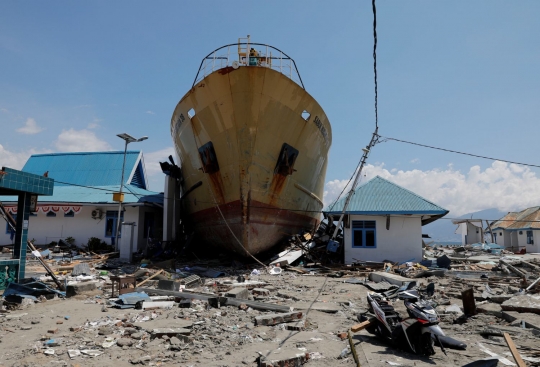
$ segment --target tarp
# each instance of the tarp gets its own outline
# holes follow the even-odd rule
[[[119,299],[114,306],[114,307],[123,309],[128,308],[135,308],[138,302],[151,302],[151,298],[146,293],[142,292],[132,292],[130,293],[123,294],[118,297]]]
[[[45,296],[49,295],[49,296],[57,294],[62,297],[65,297],[65,293],[57,290],[43,283],[36,281],[31,281],[23,284],[17,283],[9,283],[3,294],[3,298],[9,301],[19,301],[17,298],[19,297],[32,299],[36,301],[41,295]]]

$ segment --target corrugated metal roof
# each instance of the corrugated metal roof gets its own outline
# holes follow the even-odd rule
[[[505,229],[513,223],[517,218],[519,214],[519,212],[510,212],[502,218],[495,222],[491,224],[491,226],[492,230],[499,229]]]
[[[67,153],[35,154],[31,156],[21,171],[42,175],[48,171],[48,177],[55,179],[55,189],[60,186],[68,184],[73,184],[87,186],[98,186],[119,185],[121,180],[122,170],[124,155],[124,151],[112,151],[108,152],[89,152]],[[138,173],[140,160],[142,155],[140,151],[128,151],[126,154],[126,161],[124,179],[124,184],[128,184],[134,170],[138,187],[147,188],[145,180],[141,181],[137,181],[144,178],[142,171]]]
[[[490,226],[493,229],[499,229],[499,228],[511,230],[526,229],[540,229],[540,207],[536,206],[534,207],[528,208],[520,212],[511,212]]]
[[[113,193],[119,191],[121,185],[87,187],[62,185],[54,188],[53,196],[40,196],[38,200],[38,204],[53,203],[63,204],[61,203],[102,204],[118,203],[112,200]],[[143,203],[152,203],[163,204],[163,193],[158,193],[139,188],[132,185],[124,185],[124,204]],[[17,196],[0,196],[0,201],[5,203],[16,202]]]
[[[412,192],[377,175],[376,177],[356,189],[347,209],[346,213],[353,214],[419,214],[444,215],[448,213],[447,210]],[[341,213],[343,208],[346,197],[343,197],[332,206],[327,207],[324,211],[328,213]]]

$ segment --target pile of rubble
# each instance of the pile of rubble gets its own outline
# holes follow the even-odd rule
[[[348,266],[330,264],[322,265],[308,256],[309,238],[298,239],[302,245],[289,248],[264,266],[242,263],[226,258],[152,262],[144,259],[138,264],[123,263],[110,254],[74,259],[71,263],[47,259],[56,281],[46,272],[16,284],[11,283],[4,292],[0,309],[0,365],[13,366],[54,365],[143,365],[266,366],[381,366],[385,365],[422,366],[434,363],[461,366],[475,360],[490,358],[502,365],[515,365],[512,352],[507,346],[505,334],[512,339],[525,365],[540,365],[540,297],[537,293],[540,276],[540,262],[532,255],[496,255],[454,256],[457,252],[443,251],[421,263],[361,262]],[[439,352],[428,360],[389,345],[356,326],[367,309],[366,294],[371,291],[381,292],[403,285],[415,280],[421,288],[433,283],[435,287],[433,296],[444,332],[468,345],[466,350],[449,350],[447,356]],[[393,307],[405,316],[404,306],[397,301]]]

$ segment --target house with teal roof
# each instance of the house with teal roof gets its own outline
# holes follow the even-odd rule
[[[48,177],[54,180],[54,195],[38,197],[37,211],[31,214],[28,238],[35,239],[35,245],[47,244],[71,237],[75,239],[75,246],[84,247],[92,236],[98,238],[114,246],[118,218],[119,202],[113,200],[113,194],[120,191],[124,155],[124,151],[108,151],[101,152],[59,153],[41,154],[31,155],[21,171]],[[133,241],[134,251],[143,247],[149,238],[156,237],[161,229],[163,220],[163,194],[149,190],[142,151],[126,151],[123,188],[124,198],[120,217],[121,223],[129,223],[129,227],[122,224],[119,239],[119,246]],[[18,215],[16,197],[3,196],[0,200],[14,216]],[[0,244],[10,244],[12,240],[9,231],[1,231],[0,236]]]
[[[355,190],[348,206],[345,210],[343,235],[344,239],[344,260],[347,265],[359,261],[379,261],[390,260],[396,262],[412,261],[417,262],[421,261],[423,256],[422,239],[422,226],[432,222],[446,215],[449,211],[412,192],[381,177],[377,176]],[[344,197],[324,209],[324,214],[331,221],[337,221],[342,213],[346,198]]]

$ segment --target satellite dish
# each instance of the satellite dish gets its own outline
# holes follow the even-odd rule
[[[233,61],[232,64],[233,69],[238,69],[239,67],[239,62],[237,61]]]

